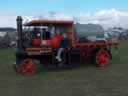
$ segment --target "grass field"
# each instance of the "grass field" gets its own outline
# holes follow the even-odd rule
[[[44,71],[37,75],[33,77],[26,77],[18,74],[13,70],[12,65],[15,60],[14,54],[14,50],[12,49],[6,49],[0,50],[0,96],[128,96],[128,43],[122,43],[118,48],[120,49],[116,50],[112,49],[113,51],[113,59],[110,66],[106,68],[99,68],[94,66],[90,64],[86,64],[85,66],[81,66],[77,68],[61,70],[55,70],[44,72],[46,71]]]

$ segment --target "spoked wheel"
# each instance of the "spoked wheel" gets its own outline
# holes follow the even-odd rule
[[[98,50],[100,51],[96,52],[95,58],[95,62],[97,66],[102,67],[106,67],[110,64],[111,58],[111,56],[109,52],[107,51],[109,50]]]
[[[23,75],[30,76],[36,75],[38,72],[38,67],[35,61],[36,60],[29,59],[25,59],[23,63],[21,68],[23,68],[21,70]]]

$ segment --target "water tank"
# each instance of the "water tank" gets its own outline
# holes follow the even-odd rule
[[[103,30],[102,26],[95,24],[75,24],[76,38],[80,40],[81,42],[81,39],[83,43],[85,38],[85,41],[94,41],[98,38],[104,38],[104,28]]]

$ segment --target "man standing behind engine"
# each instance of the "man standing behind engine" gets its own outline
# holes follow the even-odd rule
[[[66,33],[64,33],[63,36],[63,38],[61,42],[61,46],[58,50],[56,58],[60,63],[63,63],[62,60],[61,56],[63,51],[65,51],[63,50],[70,47],[70,41]]]

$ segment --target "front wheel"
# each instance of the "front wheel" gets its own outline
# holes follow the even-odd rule
[[[94,57],[94,61],[97,66],[102,67],[106,67],[110,65],[111,57],[111,55],[109,51],[105,49],[99,49],[101,50],[97,51]]]
[[[30,59],[25,59],[22,64],[21,67],[21,72],[24,76],[25,75],[29,76],[36,75],[39,71],[38,65],[39,65],[36,60]]]

